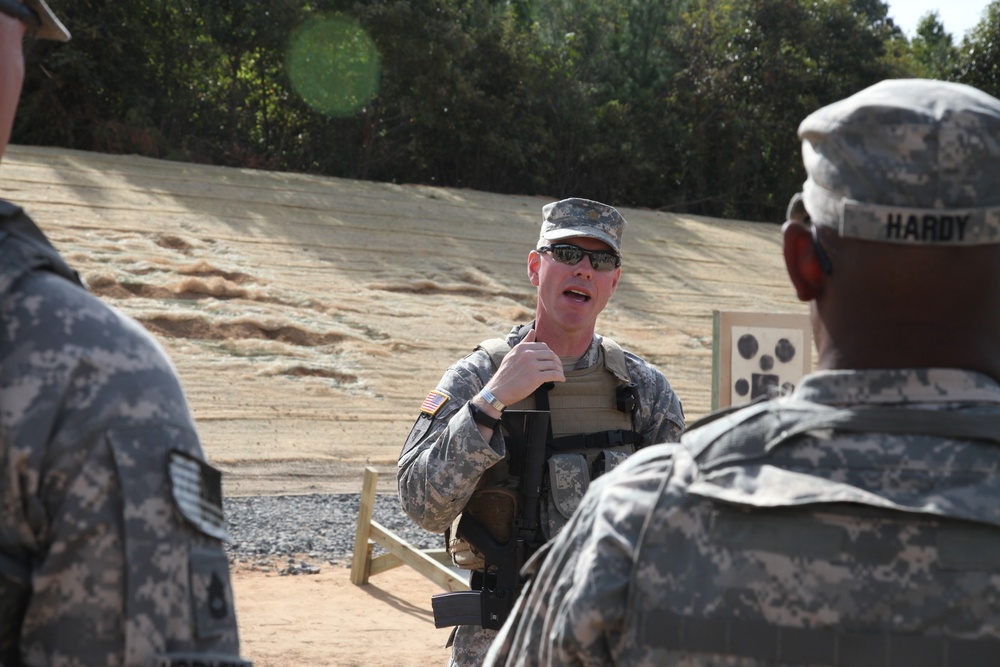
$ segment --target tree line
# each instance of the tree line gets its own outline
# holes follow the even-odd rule
[[[60,0],[54,6],[74,35],[70,44],[33,44],[14,142],[369,180],[460,187],[503,193],[585,196],[619,205],[751,220],[781,221],[786,203],[803,179],[796,128],[809,112],[885,78],[926,77],[965,82],[1000,97],[1000,0],[990,3],[977,27],[959,39],[945,31],[936,14],[925,15],[911,40],[892,21],[885,3],[873,0],[261,0],[251,3],[234,0]]]

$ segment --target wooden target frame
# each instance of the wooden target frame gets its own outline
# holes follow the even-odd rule
[[[761,395],[780,390],[787,392],[797,386],[802,377],[811,371],[813,351],[812,331],[809,316],[805,314],[791,314],[713,311],[713,365],[712,410],[749,402]]]

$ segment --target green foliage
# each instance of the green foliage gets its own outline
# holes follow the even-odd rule
[[[780,221],[787,201],[803,180],[795,128],[808,112],[881,79],[898,76],[956,77],[995,92],[998,88],[999,0],[990,6],[989,15],[956,49],[934,14],[925,17],[911,46],[887,15],[887,5],[877,0],[460,0],[140,0],[112,3],[95,0],[59,0],[57,9],[75,36],[68,45],[37,44],[29,71],[13,140],[20,142],[392,182],[416,182],[499,192],[590,197],[614,203],[748,219]],[[348,40],[329,34],[311,48],[292,45],[292,37],[322,22],[352,26]],[[307,91],[300,80],[301,64],[317,88]],[[332,104],[351,101],[349,114]]]
[[[703,0],[684,17],[685,32],[679,44],[698,45],[688,67],[680,72],[669,106],[674,109],[688,109],[679,154],[682,162],[676,176],[677,189],[669,208],[762,220],[780,220],[790,196],[800,188],[802,178],[796,130],[801,119],[817,108],[896,73],[886,54],[886,43],[898,38],[898,30],[887,22],[884,3],[831,0],[827,2],[800,2],[793,0],[753,0],[737,5]]]
[[[1000,96],[1000,0],[994,0],[987,7],[981,20],[963,40],[960,50],[958,69],[958,81],[977,87],[994,96]]]
[[[945,30],[936,11],[924,15],[919,22],[915,36],[912,42],[912,51],[914,60],[919,64],[921,76],[927,78],[943,79],[947,80],[953,78],[957,60],[958,53],[953,44],[952,35]]]

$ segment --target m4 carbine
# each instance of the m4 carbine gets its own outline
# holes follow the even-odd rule
[[[471,585],[474,590],[440,594],[431,597],[436,628],[458,625],[477,625],[489,629],[499,629],[507,618],[521,590],[522,583],[520,572],[524,563],[541,545],[542,538],[539,523],[540,502],[549,426],[549,411],[507,411],[502,414],[501,427],[509,454],[511,473],[518,474],[519,507],[510,536],[505,542],[500,542],[478,521],[466,512],[459,521],[458,533],[484,555],[485,567],[482,571],[473,571]]]

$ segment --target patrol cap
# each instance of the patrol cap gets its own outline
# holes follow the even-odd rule
[[[62,42],[68,42],[71,37],[70,33],[55,15],[44,0],[4,0],[0,0],[0,10],[22,21],[33,25],[37,19],[38,28],[34,36],[38,39],[44,39]]]
[[[600,202],[579,198],[569,198],[547,204],[543,207],[543,221],[538,245],[542,246],[547,242],[558,241],[575,237],[585,237],[594,238],[607,243],[619,256],[621,252],[621,239],[626,221],[616,209]]]
[[[1000,243],[1000,100],[967,85],[931,80],[886,80],[810,114],[798,127],[807,179],[802,192],[789,203],[789,219],[798,219],[806,210],[814,224],[836,228],[841,236],[880,242],[941,245],[972,245]]]

